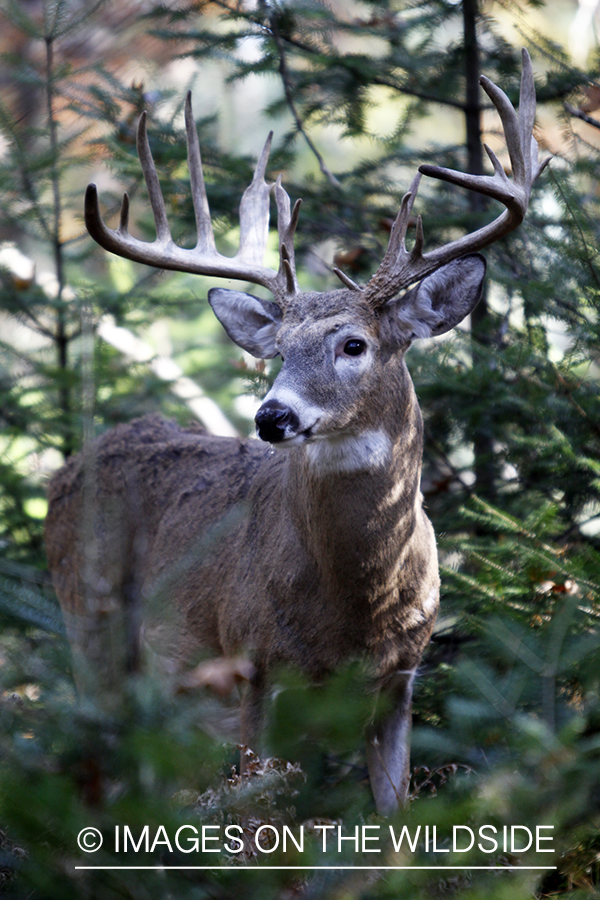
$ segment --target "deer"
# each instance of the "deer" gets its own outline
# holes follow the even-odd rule
[[[272,300],[223,286],[209,289],[208,302],[232,341],[257,359],[282,358],[281,368],[254,418],[259,440],[213,436],[197,425],[184,427],[152,415],[110,429],[72,458],[51,478],[45,535],[49,567],[65,619],[80,690],[109,692],[152,655],[168,672],[189,671],[201,653],[247,661],[240,710],[242,744],[255,749],[260,741],[266,696],[275,667],[291,663],[316,681],[353,657],[366,659],[376,697],[384,699],[367,730],[367,768],[377,811],[387,816],[406,803],[410,778],[411,703],[415,674],[432,634],[438,609],[440,583],[434,530],[424,510],[420,484],[424,424],[404,355],[413,341],[449,332],[473,310],[482,295],[486,263],[479,251],[519,227],[528,208],[532,185],[549,160],[540,162],[534,136],[535,90],[530,57],[524,49],[518,114],[503,90],[483,75],[480,82],[501,117],[513,178],[486,144],[493,175],[473,175],[429,164],[421,166],[401,203],[381,265],[364,286],[335,268],[343,287],[322,292],[299,290],[293,244],[301,200],[293,206],[279,175],[274,184],[265,180],[272,134],[268,138],[240,204],[240,245],[235,257],[224,257],[215,246],[190,93],[184,105],[188,160],[198,239],[192,250],[173,244],[143,112],[138,127],[138,153],[156,226],[156,240],[147,243],[129,234],[129,196],[124,195],[118,228],[110,229],[102,219],[96,185],[87,186],[84,221],[90,234],[105,250],[150,266],[255,284],[270,290]],[[407,247],[409,221],[422,174],[499,200],[504,209],[492,222],[425,253],[422,219],[417,217],[413,246]],[[279,267],[263,265],[273,192],[278,215]]]

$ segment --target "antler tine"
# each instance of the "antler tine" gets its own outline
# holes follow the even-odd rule
[[[104,248],[123,256],[122,248],[129,237],[127,231],[129,208],[129,200],[128,195],[124,193],[121,209],[119,230],[111,230],[105,225],[100,212],[97,187],[93,182],[87,185],[84,202],[84,218],[87,230],[92,238]]]
[[[411,254],[406,251],[404,242],[410,209],[406,196],[391,234],[388,249],[381,265],[364,290],[374,308],[382,306],[400,290],[462,255],[480,250],[512,231],[522,222],[527,210],[533,183],[549,162],[549,157],[540,163],[538,159],[538,145],[532,133],[535,116],[535,87],[531,62],[528,52],[524,48],[522,52],[523,61],[519,113],[517,114],[506,94],[483,75],[480,82],[500,115],[512,168],[513,180],[509,179],[493,151],[484,145],[494,169],[494,176],[475,175],[431,165],[419,166],[420,173],[464,187],[499,200],[507,207],[494,221],[472,233],[428,253],[422,254],[423,233],[421,224],[417,224],[417,237]]]
[[[191,91],[187,92],[185,104],[185,120],[188,156],[188,166],[190,175],[191,189],[197,229],[197,247],[210,251],[215,251],[214,236],[211,223],[209,207],[204,180],[201,156],[197,131],[193,117]]]
[[[147,135],[147,114],[145,110],[140,117],[137,133],[137,149],[148,192],[155,223],[158,241],[165,244],[171,241],[171,235],[166,213],[165,205]]]
[[[85,220],[89,233],[102,247],[128,259],[166,269],[251,282],[267,287],[283,307],[289,295],[298,291],[294,261],[293,238],[298,218],[299,200],[290,215],[288,197],[287,207],[280,216],[280,264],[278,272],[262,264],[267,242],[269,219],[269,198],[274,185],[265,182],[272,132],[268,137],[257,164],[252,181],[244,193],[240,205],[240,245],[235,258],[224,257],[216,250],[204,180],[198,137],[192,113],[191,94],[187,94],[185,105],[185,118],[191,188],[198,233],[197,246],[190,250],[173,244],[167,220],[165,205],[148,140],[146,125],[146,113],[142,114],[138,128],[138,151],[155,221],[157,236],[154,242],[144,242],[133,237],[128,233],[129,200],[126,193],[123,199],[119,227],[114,230],[107,227],[100,213],[96,185],[89,184],[85,198]],[[285,191],[280,186],[277,196],[280,209]]]
[[[240,247],[235,259],[252,263],[262,264],[267,242],[270,213],[269,206],[269,198],[274,185],[266,183],[264,179],[273,135],[272,130],[268,136],[256,166],[252,182],[244,193],[240,205]]]
[[[128,233],[129,211],[129,197],[126,191],[123,196],[120,214],[119,232]]]
[[[386,257],[397,258],[399,254],[406,255],[406,236],[412,210],[418,190],[421,178],[419,171],[415,176],[408,192],[403,196],[399,212],[393,224],[386,253]],[[412,257],[412,253],[407,256]]]
[[[527,157],[530,156],[527,145],[531,138],[535,119],[536,104],[535,85],[531,60],[527,51],[524,47],[522,50],[522,68],[520,88],[519,119],[521,134],[521,142]],[[537,152],[535,158],[537,162]]]
[[[275,196],[278,214],[278,228],[280,263],[278,278],[286,294],[292,295],[298,291],[295,263],[294,236],[298,222],[301,204],[301,199],[297,199],[292,210],[289,195],[282,185],[282,179],[280,174],[275,184]]]
[[[410,275],[422,259],[423,233],[421,217],[417,219],[417,231],[415,243],[411,251],[406,249],[406,238],[411,214],[421,179],[421,173],[417,172],[408,192],[402,198],[400,209],[392,227],[387,249],[381,264],[365,288],[367,300],[376,308],[382,306],[397,293],[398,289],[416,279]]]
[[[332,269],[333,272],[345,286],[354,291],[362,291],[364,290],[360,285],[355,282],[345,273],[337,267],[333,266]]]
[[[518,115],[505,92],[484,75],[479,78],[481,85],[492,101],[500,117],[505,137],[514,177],[516,182],[523,181],[526,177],[526,167],[524,149]],[[531,71],[531,80],[533,76]],[[531,125],[533,126],[533,119]]]

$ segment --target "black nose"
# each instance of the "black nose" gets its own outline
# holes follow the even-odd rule
[[[286,428],[293,433],[298,431],[299,423],[297,415],[289,408],[275,400],[268,400],[260,407],[255,417],[256,429],[261,440],[271,443],[277,443],[283,441],[286,434]]]

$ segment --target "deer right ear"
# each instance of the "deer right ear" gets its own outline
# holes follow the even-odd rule
[[[417,287],[410,290],[401,297],[387,304],[384,309],[388,325],[397,343],[405,344],[417,338],[426,338],[439,335],[452,329],[472,311],[481,298],[486,269],[485,259],[479,254],[470,254],[446,264],[422,280]]]
[[[276,345],[276,336],[281,325],[282,315],[280,307],[274,302],[233,290],[216,288],[209,291],[208,300],[216,316],[223,326],[228,335],[236,344],[256,358],[269,359],[278,355],[279,351]]]

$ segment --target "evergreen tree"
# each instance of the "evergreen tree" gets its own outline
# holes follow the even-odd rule
[[[135,118],[149,104],[151,142],[177,239],[185,243],[195,232],[178,115],[182,104],[152,76],[148,85],[123,86],[112,71],[69,58],[69,39],[100,21],[104,6],[45,3],[43,17],[16,3],[3,4],[3,24],[37,50],[3,56],[3,71],[18,97],[35,97],[23,118],[9,96],[0,109],[5,146],[0,171],[2,234],[39,269],[18,271],[15,254],[2,258],[2,469],[0,586],[3,759],[0,775],[1,876],[14,891],[42,896],[147,896],[149,883],[136,873],[74,873],[75,834],[92,823],[108,837],[117,823],[166,825],[174,831],[182,822],[241,823],[248,838],[260,823],[342,819],[348,831],[372,813],[355,748],[367,709],[360,702],[364,673],[350,666],[321,690],[310,690],[294,673],[283,673],[270,729],[270,748],[292,761],[300,759],[308,780],[282,763],[256,764],[248,782],[222,780],[220,771],[234,756],[193,725],[198,719],[198,700],[165,698],[151,678],[131,685],[129,720],[106,722],[97,711],[76,705],[60,616],[41,567],[42,474],[98,430],[152,408],[183,417],[188,413],[148,365],[148,323],[174,318],[168,333],[180,366],[221,403],[238,428],[250,427],[230,401],[247,379],[264,390],[269,374],[230,366],[234,352],[199,301],[210,280],[162,276],[102,256],[84,236],[79,215],[85,168],[99,149],[108,157],[116,180],[132,194],[140,233],[153,237],[132,137]],[[398,824],[554,824],[556,873],[466,874],[453,885],[458,894],[519,897],[592,891],[597,884],[598,722],[599,481],[597,151],[568,126],[575,120],[594,128],[592,83],[598,75],[575,70],[562,51],[527,26],[527,7],[504,4],[538,62],[538,102],[561,117],[566,137],[537,189],[524,225],[488,251],[488,289],[469,330],[410,352],[408,360],[425,418],[425,498],[439,537],[443,580],[442,615],[417,691],[415,750],[414,802]],[[476,84],[483,71],[517,101],[520,58],[490,8],[464,3],[376,1],[353,7],[306,2],[247,5],[219,1],[157,6],[141,24],[162,41],[162,59],[182,53],[212,71],[218,59],[235,89],[253,76],[269,79],[273,96],[266,113],[287,129],[272,153],[271,171],[282,171],[289,194],[303,198],[298,254],[303,287],[335,286],[332,262],[364,282],[380,261],[401,196],[422,161],[478,172],[483,169],[482,135],[491,143],[496,129]],[[209,197],[222,247],[235,243],[236,205],[252,174],[252,156],[222,147],[218,121],[199,122]],[[302,891],[297,873],[222,873],[167,874],[164,892],[193,897],[240,893],[279,897]],[[428,248],[461,231],[471,231],[495,212],[463,191],[433,181],[419,190]],[[370,882],[344,872],[312,877],[307,896],[428,896],[440,887],[440,874],[413,869]],[[126,357],[99,336],[117,325],[134,337]],[[146,864],[188,862],[160,847]],[[311,846],[311,864],[340,864],[334,848],[324,857]],[[421,128],[435,115],[437,141],[425,143]],[[383,104],[387,118],[373,137],[376,104]],[[200,700],[200,718],[215,716],[213,699]],[[41,266],[53,270],[52,286],[40,284]],[[274,852],[268,862],[304,863]],[[101,193],[117,210],[119,191]],[[399,864],[390,851],[376,863]],[[463,855],[457,863],[477,865],[476,856]],[[330,131],[343,138],[333,152]],[[214,864],[208,852],[193,864]],[[107,849],[96,863],[114,861]],[[452,143],[439,140],[447,126]]]

